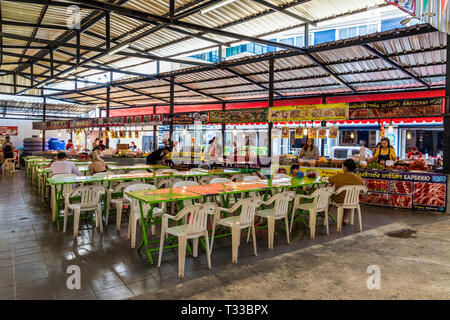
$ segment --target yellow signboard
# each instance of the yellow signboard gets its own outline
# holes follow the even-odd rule
[[[347,111],[347,103],[335,103],[333,104],[300,105],[294,106],[274,107],[270,109],[270,121],[273,122],[296,121],[315,120],[345,120]]]

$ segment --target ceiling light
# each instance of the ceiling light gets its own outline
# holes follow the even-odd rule
[[[200,11],[200,14],[204,14],[213,10],[221,7],[225,5],[233,2],[237,0],[225,0],[220,2],[219,2],[207,7]]]
[[[111,49],[106,52],[107,55],[111,55],[117,52],[127,48],[129,47],[130,43],[126,43],[119,45]]]
[[[392,121],[391,121],[389,125],[388,131],[389,133],[393,133],[394,129]]]
[[[355,132],[351,131],[350,138],[353,139],[354,139],[354,133]]]
[[[406,135],[406,138],[409,140],[412,138],[411,131],[410,133],[409,129]]]

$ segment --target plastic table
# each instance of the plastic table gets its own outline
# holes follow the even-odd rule
[[[311,186],[323,183],[320,179],[311,179],[305,178],[300,180],[294,179],[286,181],[286,179],[272,180],[273,179],[259,181],[239,182],[193,186],[189,186],[178,188],[171,188],[155,190],[148,190],[132,192],[127,193],[128,196],[139,201],[143,239],[137,249],[138,251],[143,245],[150,262],[153,263],[151,253],[159,250],[159,248],[150,248],[150,244],[158,243],[158,241],[148,241],[147,234],[147,229],[155,220],[152,215],[155,205],[164,202],[176,202],[184,200],[201,199],[213,195],[226,195],[238,193],[247,193],[252,191],[265,192],[275,189],[292,188],[296,188],[304,186]],[[143,203],[148,204],[150,208],[146,218],[144,220]],[[174,247],[174,245],[163,247],[165,248]]]

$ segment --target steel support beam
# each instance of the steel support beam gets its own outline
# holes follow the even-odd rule
[[[43,97],[43,116],[42,121],[45,122],[46,120],[46,97]],[[43,129],[42,138],[42,150],[45,151],[46,147],[45,149],[46,134],[45,136],[46,131],[44,130]]]
[[[443,124],[444,129],[443,140],[443,152],[444,150],[443,159],[443,165],[444,173],[450,174],[450,50],[447,50],[446,57],[446,73],[445,96],[445,108]],[[450,35],[447,34],[447,45],[450,45]]]
[[[170,79],[170,105],[169,112],[171,120],[170,121],[170,126],[169,134],[170,140],[169,138],[169,143],[172,144],[173,134],[173,121],[172,117],[174,113],[174,92],[175,80],[174,76],[171,76]]]
[[[269,62],[269,100],[268,98],[269,106],[269,111],[270,113],[270,109],[273,107],[274,101],[274,59],[270,59]],[[269,121],[268,132],[268,155],[271,159],[272,155],[272,134],[273,122]]]
[[[415,80],[424,86],[428,87],[428,88],[432,87],[427,83],[419,78],[411,72],[407,70],[396,62],[387,57],[386,55],[380,52],[374,48],[366,44],[365,44],[361,46],[363,47],[371,53],[373,54],[385,62],[394,67],[411,78]]]
[[[265,90],[270,90],[267,87],[252,79],[247,76],[244,76],[233,70],[229,68],[225,68],[225,70],[231,73],[236,76],[241,78],[259,87]],[[280,93],[276,91],[274,91],[272,92],[281,97],[283,97],[284,96]],[[269,62],[271,61],[273,60],[269,60]],[[270,82],[269,80],[269,84],[270,86]]]

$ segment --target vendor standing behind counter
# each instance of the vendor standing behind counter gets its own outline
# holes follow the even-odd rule
[[[383,165],[387,162],[386,161],[390,160],[396,162],[397,158],[394,148],[390,145],[390,140],[387,138],[382,138],[380,142],[380,146],[376,149],[373,159],[374,161]]]
[[[312,139],[307,139],[307,140],[300,152],[300,158],[307,159],[314,159],[319,157],[319,151],[317,147],[317,146],[314,145],[314,140]]]

